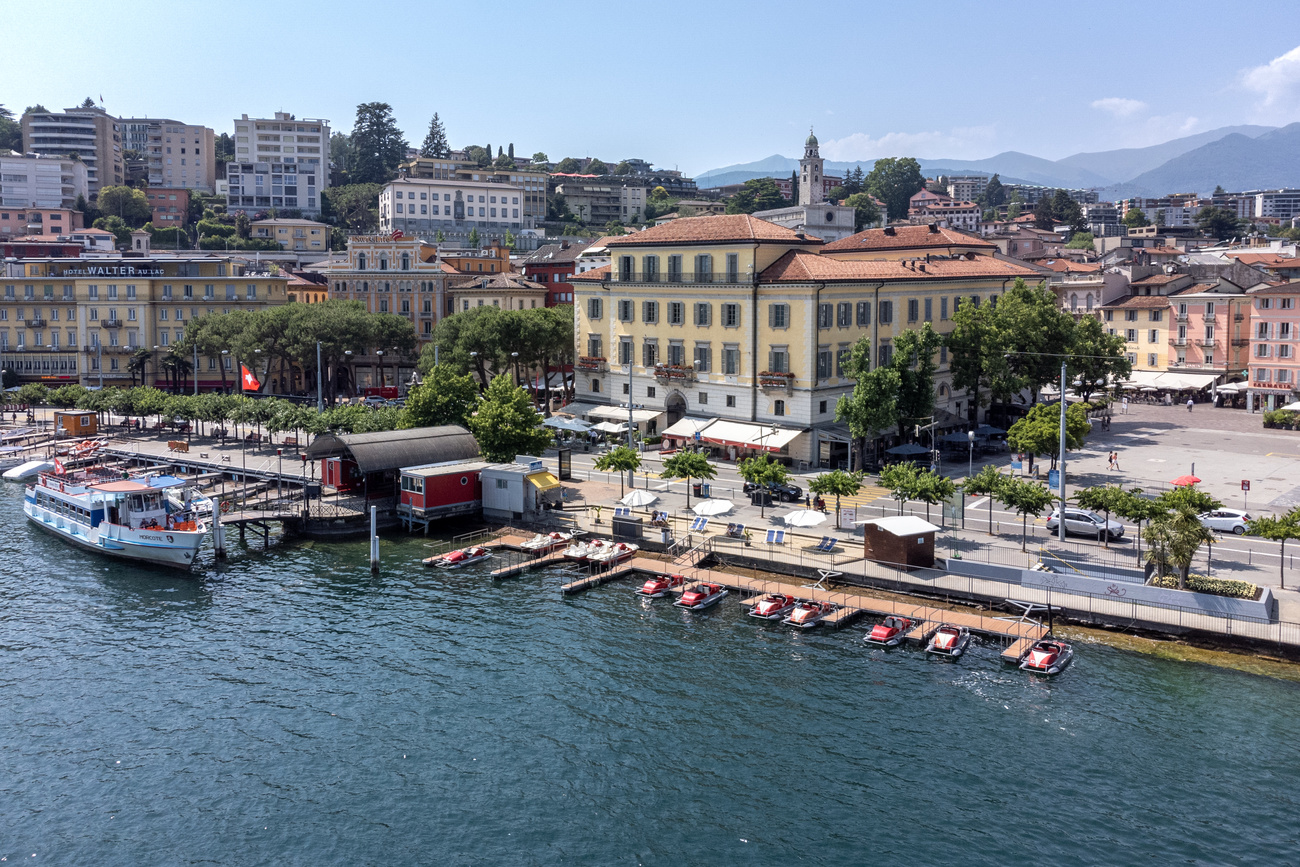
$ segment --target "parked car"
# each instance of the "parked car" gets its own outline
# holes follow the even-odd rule
[[[1252,518],[1246,511],[1226,508],[1221,508],[1204,513],[1199,516],[1200,521],[1203,526],[1221,532],[1230,532],[1240,536],[1248,532],[1247,524]]]
[[[1103,516],[1091,511],[1081,509],[1067,508],[1065,512],[1065,528],[1067,533],[1089,536],[1100,540],[1107,535],[1111,541],[1121,538],[1124,534],[1124,527],[1115,520],[1107,521]],[[1058,529],[1060,508],[1053,510],[1046,523],[1047,529],[1054,532]]]
[[[788,484],[767,484],[766,486],[774,499],[785,502],[796,502],[803,499],[803,491],[798,485]],[[742,492],[748,494],[755,490],[760,486],[753,483],[744,482],[742,486]]]

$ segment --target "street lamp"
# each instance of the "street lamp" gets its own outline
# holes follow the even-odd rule
[[[381,349],[375,353],[378,358],[378,386],[382,389],[385,383],[383,368],[383,361],[384,351]]]
[[[259,367],[258,358],[262,353],[262,349],[254,349],[253,369],[252,370],[253,375],[256,379],[257,369]],[[268,364],[268,369],[267,373],[269,374],[269,361]]]
[[[350,365],[354,352],[351,350],[344,350],[345,360],[345,366],[348,372],[349,386],[351,390],[355,391],[355,386]]]
[[[973,474],[973,449],[976,437],[973,430],[968,432],[968,442],[969,446],[968,461],[968,480]]]
[[[519,353],[516,351],[511,352],[512,362],[514,368],[516,389],[520,384],[518,361]]]
[[[223,373],[223,383],[224,381],[224,371],[227,367],[227,362],[230,355],[230,350],[222,350],[221,353],[222,357],[221,362]],[[242,377],[240,377],[241,383],[241,393],[242,391]]]
[[[160,359],[156,356],[160,349],[159,345],[154,345],[153,347],[155,366],[155,388],[157,383],[160,365]]]
[[[316,344],[317,376],[317,408],[319,414],[323,412],[323,384],[321,361],[321,344],[318,340]]]

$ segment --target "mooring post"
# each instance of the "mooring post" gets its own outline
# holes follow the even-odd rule
[[[377,507],[372,505],[370,509],[370,564],[372,573],[377,573],[379,570],[379,545],[377,533]]]
[[[221,509],[218,507],[212,510],[214,523],[213,528],[215,555],[217,559],[226,559],[225,540],[225,529],[221,521]]]

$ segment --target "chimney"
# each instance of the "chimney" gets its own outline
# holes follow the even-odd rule
[[[928,226],[929,233],[938,234],[938,229],[937,224],[931,222]]]
[[[926,265],[923,263],[918,263],[917,267],[919,271],[924,273],[926,270]]]
[[[896,236],[896,230],[891,226],[886,226],[884,229],[884,234],[887,236]]]

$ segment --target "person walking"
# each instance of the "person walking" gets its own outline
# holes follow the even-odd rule
[[[1194,402],[1192,397],[1189,397],[1186,404],[1188,412],[1191,413],[1193,410],[1193,404]]]
[[[1122,399],[1122,414],[1127,414],[1129,399],[1126,395]]]
[[[1116,450],[1114,453],[1113,451],[1111,457],[1113,468],[1112,466],[1113,470],[1118,471],[1120,470],[1119,464],[1118,453]]]
[[[1112,453],[1108,453],[1108,471],[1113,471],[1115,462],[1115,456],[1114,452],[1110,452]]]

